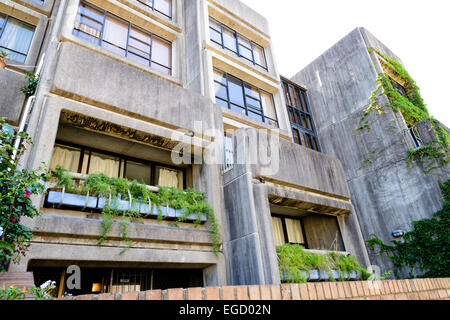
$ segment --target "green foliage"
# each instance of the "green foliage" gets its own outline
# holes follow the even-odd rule
[[[3,129],[6,127],[4,119],[0,117],[0,190],[1,194],[0,205],[0,226],[3,230],[3,234],[0,240],[0,272],[6,271],[8,265],[11,260],[18,262],[22,256],[25,256],[32,236],[31,230],[20,223],[21,217],[26,217],[33,218],[40,214],[38,210],[34,207],[30,198],[33,195],[42,193],[45,189],[42,183],[48,180],[49,174],[43,167],[32,171],[17,169],[18,162],[25,149],[27,144],[31,144],[31,139],[24,133],[19,133],[15,136],[12,132]],[[15,137],[24,139],[19,149],[15,149],[13,143]],[[17,152],[17,157],[13,157],[14,152]]]
[[[355,257],[336,254],[334,251],[327,254],[320,254],[308,252],[300,245],[285,244],[276,248],[278,256],[280,276],[287,275],[287,281],[298,283],[303,283],[307,281],[304,272],[309,274],[311,270],[316,269],[326,271],[330,277],[331,281],[335,281],[335,280],[331,271],[334,270],[338,271],[340,275],[340,279],[343,281],[346,273],[356,271],[358,275],[359,279],[368,279],[371,275],[363,267],[356,262]]]
[[[0,52],[0,61],[2,61],[10,54],[2,50]]]
[[[399,277],[399,271],[403,268],[409,268],[409,275],[414,278],[414,270],[417,269],[422,273],[420,277],[439,278],[450,277],[450,179],[442,187],[444,198],[444,204],[443,209],[435,213],[431,219],[426,219],[412,222],[413,230],[404,235],[404,241],[392,241],[393,245],[387,245],[373,233],[372,238],[368,242],[370,250],[375,251],[375,247],[379,248],[379,254],[388,256],[393,263],[396,269],[394,271],[397,277]]]
[[[15,286],[0,289],[0,299],[11,300],[23,300],[27,298],[27,295],[32,297],[36,300],[44,300],[52,298],[50,292],[55,289],[54,285],[43,287],[38,287],[34,285],[32,288],[25,289],[21,289]]]
[[[40,75],[37,75],[32,72],[26,72],[26,77],[27,85],[23,86],[21,89],[22,93],[27,97],[33,96],[35,93],[40,79]]]
[[[413,150],[409,150],[407,157],[408,165],[411,166],[411,160],[418,159],[423,163],[427,160],[424,171],[427,173],[436,168],[441,168],[449,162],[449,154],[450,136],[446,129],[440,126],[438,122],[430,116],[425,104],[420,94],[420,90],[413,79],[401,64],[393,58],[383,54],[376,49],[370,48],[369,52],[375,51],[378,55],[384,59],[383,64],[393,72],[396,76],[402,80],[406,91],[406,97],[400,94],[394,87],[387,73],[380,73],[377,78],[378,85],[369,98],[370,105],[364,112],[363,116],[360,120],[357,131],[366,130],[370,132],[370,127],[368,118],[373,110],[378,111],[378,115],[382,115],[385,107],[391,108],[395,112],[401,112],[407,124],[412,126],[429,118],[434,131],[439,139],[435,141],[431,141],[428,145]],[[387,96],[389,101],[384,107],[379,103],[379,99],[383,95]]]
[[[221,238],[219,232],[219,228],[212,209],[208,203],[204,200],[204,194],[198,191],[192,189],[182,190],[175,188],[158,186],[160,192],[154,192],[144,185],[135,180],[131,181],[123,178],[110,178],[103,174],[90,174],[84,184],[73,185],[73,178],[67,170],[60,167],[55,169],[54,174],[58,180],[57,186],[65,186],[67,192],[86,195],[88,191],[91,196],[105,197],[109,199],[102,211],[103,216],[101,233],[98,243],[100,245],[107,240],[107,236],[111,229],[115,217],[121,217],[120,230],[122,240],[126,242],[126,249],[122,253],[131,246],[131,240],[128,238],[127,227],[130,221],[140,219],[141,216],[137,209],[137,203],[147,203],[151,202],[152,206],[151,210],[156,207],[159,212],[158,220],[163,220],[162,209],[160,208],[167,206],[174,209],[181,210],[181,215],[175,222],[176,227],[180,222],[185,222],[190,215],[196,214],[197,218],[194,222],[194,227],[198,227],[201,223],[203,214],[207,216],[213,244],[214,251],[217,255],[220,249]],[[116,204],[119,199],[131,202],[131,210],[127,212],[120,211],[116,209]]]

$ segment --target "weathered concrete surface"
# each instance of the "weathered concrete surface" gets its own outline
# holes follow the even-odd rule
[[[356,211],[365,241],[374,233],[388,244],[392,239],[391,232],[396,229],[411,230],[411,222],[429,217],[442,207],[440,185],[450,177],[448,170],[438,170],[428,175],[424,174],[422,166],[415,162],[410,169],[405,159],[411,146],[410,138],[405,132],[406,126],[401,115],[393,113],[391,109],[385,108],[383,115],[379,116],[372,114],[369,119],[371,131],[355,132],[364,110],[369,104],[368,99],[377,86],[376,75],[382,70],[380,63],[374,54],[369,54],[367,48],[374,47],[385,53],[395,57],[393,53],[363,28],[357,28],[292,78],[292,80],[309,89],[308,93],[319,138],[324,152],[341,160],[344,167],[351,193],[351,198]],[[371,253],[371,262],[380,266],[385,270],[392,269],[388,262]],[[387,104],[387,99],[381,96],[380,103]]]
[[[21,91],[21,87],[26,84],[25,77],[23,74],[19,73],[6,69],[0,69],[0,116],[6,118],[7,121],[15,125],[18,124],[24,103],[25,97]]]

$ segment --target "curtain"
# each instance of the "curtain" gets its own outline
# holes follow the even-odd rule
[[[278,246],[285,244],[284,234],[282,225],[282,221],[281,218],[273,217],[272,218],[273,231],[274,233],[275,245]]]
[[[8,21],[3,32],[2,36],[0,40],[0,46],[6,49],[17,51],[18,53],[7,50],[9,54],[8,58],[19,62],[24,63],[34,34],[34,27],[29,26],[17,20],[12,18],[8,18]]]
[[[100,155],[92,153],[90,162],[89,167],[89,174],[97,174],[102,173],[109,177],[115,178],[119,176],[119,171],[120,161],[117,159],[108,158]]]
[[[164,168],[157,168],[158,172],[158,180],[157,185],[168,187],[172,187],[180,189],[183,189],[183,174],[181,171],[168,169]]]
[[[80,151],[78,150],[66,148],[55,146],[51,162],[50,169],[53,170],[57,167],[60,166],[72,172],[78,172],[79,161],[80,157]]]
[[[286,218],[285,220],[287,232],[288,234],[288,239],[290,243],[297,243],[302,244],[304,243],[304,239],[302,231],[301,224],[300,220],[294,219],[290,219]]]
[[[125,55],[126,48],[127,44],[128,32],[128,24],[121,21],[110,16],[106,16],[104,27],[103,40],[102,46],[103,46],[121,55]]]

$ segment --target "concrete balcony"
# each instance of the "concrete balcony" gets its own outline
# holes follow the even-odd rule
[[[26,84],[25,77],[23,74],[6,69],[0,69],[0,86],[1,90],[0,97],[0,116],[6,118],[7,121],[14,125],[18,124],[24,103],[25,97],[21,91],[21,87]]]

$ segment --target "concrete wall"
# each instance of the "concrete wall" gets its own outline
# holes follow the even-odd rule
[[[378,72],[382,72],[381,66],[376,57],[368,53],[367,48],[373,46],[388,54],[394,54],[363,28],[359,28],[354,30],[297,74],[292,80],[309,89],[308,94],[318,134],[323,152],[340,159],[344,167],[347,180],[350,187],[352,203],[355,207],[365,241],[370,238],[370,234],[374,233],[388,244],[392,239],[391,232],[396,229],[411,230],[411,222],[429,217],[442,207],[440,186],[450,175],[444,170],[437,170],[431,174],[425,175],[420,165],[415,164],[410,168],[405,160],[412,141],[405,132],[406,126],[401,115],[386,107],[382,116],[371,115],[370,119],[371,132],[354,132],[358,126],[364,110],[369,104],[368,98],[378,85],[376,78]],[[393,268],[389,263],[375,255],[371,254],[371,262],[387,269]],[[382,96],[379,103],[387,103],[387,98]]]
[[[25,78],[23,74],[10,70],[0,68],[0,116],[6,118],[7,121],[15,125],[18,124],[24,103],[25,97],[21,91],[21,87],[26,84]]]

